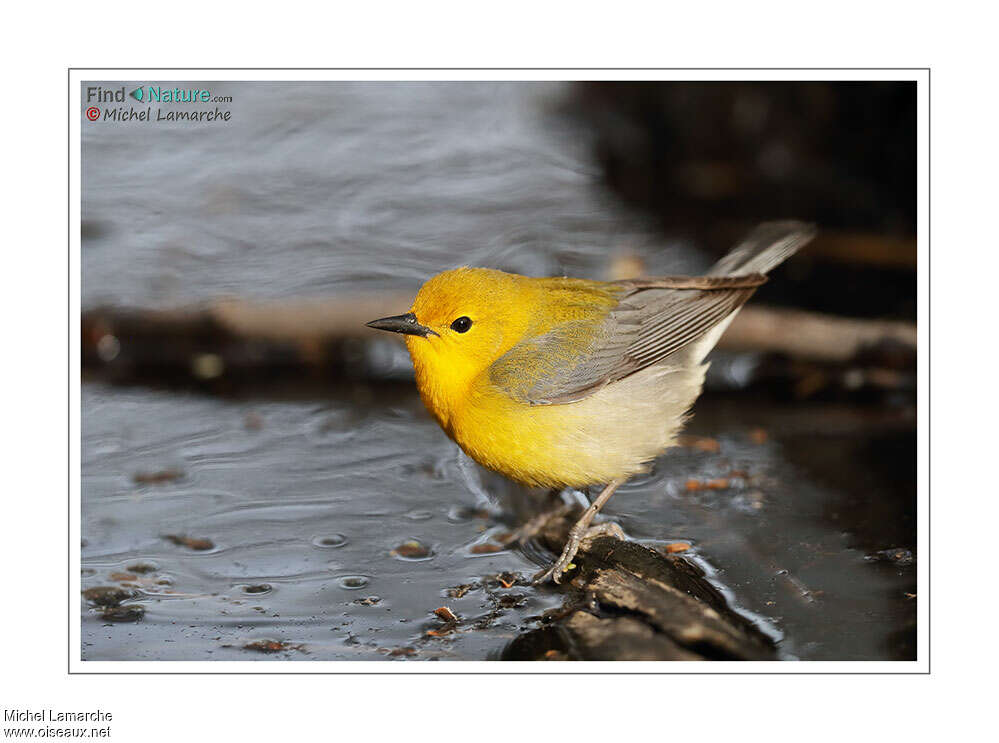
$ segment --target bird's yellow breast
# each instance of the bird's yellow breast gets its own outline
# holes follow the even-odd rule
[[[468,455],[486,467],[527,485],[549,487],[581,487],[631,476],[645,470],[648,463],[674,443],[689,408],[701,390],[705,366],[656,366],[609,385],[581,400],[565,404],[532,406],[518,403],[484,386],[471,393],[455,412],[448,433]]]
[[[559,487],[569,485],[579,486],[600,480],[591,462],[580,468],[580,453],[568,446],[571,431],[579,431],[581,427],[592,426],[584,414],[571,415],[576,411],[566,406],[532,406],[516,402],[487,388],[480,388],[463,400],[455,412],[449,434],[467,454],[484,466],[519,482],[532,486]]]

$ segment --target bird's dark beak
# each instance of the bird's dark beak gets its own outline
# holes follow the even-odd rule
[[[426,337],[430,335],[438,335],[436,332],[429,328],[420,324],[413,313],[406,313],[406,314],[382,318],[367,323],[367,326],[376,329],[411,335]]]

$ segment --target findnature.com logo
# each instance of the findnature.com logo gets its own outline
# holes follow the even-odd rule
[[[104,106],[102,110],[93,104],[87,107],[85,113],[89,122],[98,120],[123,122],[132,121],[213,121],[228,122],[231,118],[231,111],[223,110],[216,106],[212,109],[198,110],[165,110],[157,106],[154,113],[152,104],[228,104],[232,102],[232,96],[213,95],[208,89],[194,89],[166,88],[156,85],[144,85],[127,92],[127,96],[142,104],[151,104],[141,108],[121,105]],[[86,103],[121,104],[127,103],[126,86],[107,88],[100,86],[87,86],[86,91]]]

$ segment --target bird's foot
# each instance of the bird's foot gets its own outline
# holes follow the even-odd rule
[[[612,522],[606,522],[583,529],[579,529],[575,527],[571,530],[566,544],[560,556],[551,567],[536,574],[531,581],[537,586],[551,580],[558,585],[561,581],[563,574],[574,567],[572,561],[583,542],[601,536],[612,536],[622,539],[626,538],[620,526]]]

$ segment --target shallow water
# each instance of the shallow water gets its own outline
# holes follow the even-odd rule
[[[480,659],[496,657],[516,634],[538,626],[539,614],[562,603],[563,593],[489,578],[507,572],[529,576],[536,562],[520,551],[476,552],[507,528],[520,491],[467,461],[428,417],[410,384],[396,382],[270,390],[230,398],[85,382],[82,394],[83,588],[122,584],[136,593],[124,605],[144,608],[115,623],[81,598],[84,659]],[[233,99],[233,122],[223,126],[83,124],[83,303],[167,307],[225,295],[278,298],[368,289],[415,288],[427,275],[464,262],[533,274],[604,275],[612,255],[629,251],[643,259],[650,273],[693,271],[708,263],[692,246],[666,240],[602,189],[589,156],[588,134],[556,114],[563,88],[552,84],[208,84]],[[651,474],[626,485],[606,509],[632,537],[653,544],[683,540],[729,598],[776,638],[786,659],[872,659],[913,657],[915,561],[895,556],[914,546],[911,414],[903,410],[759,403],[708,394],[698,404],[691,431],[718,440],[718,452],[681,447],[662,457]],[[687,480],[729,479],[724,490],[688,490]],[[448,605],[461,619],[456,631],[432,612]],[[749,432],[759,425],[770,433],[765,441]],[[459,599],[447,590],[469,586]]]
[[[90,659],[181,659],[258,657],[243,646],[266,638],[301,648],[260,656],[308,659],[413,658],[482,659],[494,654],[517,633],[536,627],[540,613],[561,603],[560,592],[526,586],[475,588],[456,600],[446,590],[508,571],[527,576],[538,566],[518,550],[476,555],[472,548],[506,529],[515,488],[469,464],[429,419],[412,391],[361,410],[353,401],[221,400],[184,393],[123,390],[92,383],[84,387],[83,588],[120,583],[137,587],[145,615],[137,624],[110,624],[83,601],[83,657]],[[703,401],[691,430],[716,437],[719,452],[679,447],[660,459],[651,473],[626,485],[605,510],[634,538],[652,545],[683,541],[729,599],[778,640],[785,659],[867,659],[903,657],[910,652],[915,564],[875,554],[904,544],[865,541],[883,518],[905,534],[906,483],[889,484],[866,477],[845,488],[825,484],[822,472],[796,459],[795,443],[811,440],[821,453],[809,457],[835,469],[845,446],[858,447],[858,436],[872,436],[876,446],[906,441],[904,417],[869,421],[855,411],[777,411],[747,404]],[[461,630],[440,638],[425,634],[442,626],[431,613],[445,604],[462,618]],[[422,559],[405,559],[392,551],[413,539],[430,552]],[[784,440],[753,440],[751,424],[784,431]],[[173,543],[166,536],[211,540],[211,548],[200,550]],[[721,479],[730,481],[722,490],[690,490],[687,483]],[[802,430],[822,418],[840,421],[839,431]],[[492,516],[482,511],[481,486],[500,510]],[[135,482],[159,471],[177,477],[163,482]],[[155,567],[143,575],[129,569],[137,564]],[[413,648],[413,655],[384,655],[400,648]],[[114,573],[133,573],[134,579],[111,579]]]
[[[506,571],[529,571],[534,565],[514,552],[474,555],[468,551],[498,526],[474,511],[475,501],[464,486],[455,449],[420,411],[412,395],[377,410],[357,411],[351,402],[235,402],[179,394],[115,390],[89,384],[84,388],[83,549],[84,588],[108,584],[111,573],[130,573],[130,565],[151,565],[155,569],[123,583],[139,586],[145,617],[137,624],[108,624],[95,612],[84,607],[83,652],[87,659],[160,659],[239,658],[256,654],[241,647],[268,638],[304,648],[277,655],[297,659],[370,659],[397,648],[416,647],[420,658],[480,658],[512,636],[528,617],[559,603],[559,597],[517,587],[509,590],[472,590],[460,601],[446,596],[446,589]],[[442,624],[431,612],[445,604],[467,621],[489,625],[430,642],[424,633]],[[393,556],[393,550],[413,539],[429,549],[426,558]],[[134,473],[183,472],[176,480],[149,484],[135,483]],[[164,538],[169,535],[211,540],[210,549],[192,549]],[[497,613],[497,601],[512,594],[523,599]]]

